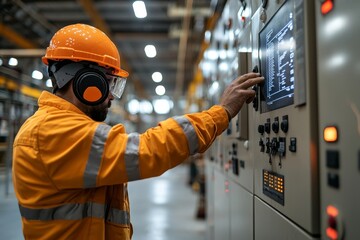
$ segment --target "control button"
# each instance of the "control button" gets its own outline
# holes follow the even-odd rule
[[[265,8],[266,8],[268,1],[269,0],[262,0],[262,7]]]
[[[258,111],[258,105],[259,107],[258,100],[258,86],[256,85],[255,84],[252,88],[253,91],[255,91],[255,96],[252,103],[253,103],[253,108],[256,110],[254,111]],[[257,67],[258,66],[254,67],[257,68]]]
[[[258,98],[256,96],[253,101],[253,107],[255,111],[258,111],[258,104],[259,106],[258,102]]]
[[[273,132],[278,133],[279,131],[279,118],[277,117],[275,117],[274,122],[272,124],[272,128]]]
[[[339,188],[340,186],[339,182],[339,178],[338,174],[332,173],[328,173],[327,176],[327,181],[329,186],[335,188]]]
[[[279,143],[277,139],[278,138],[272,138],[271,143],[271,153],[272,155],[276,155],[277,151],[278,151]]]
[[[259,125],[258,128],[258,132],[262,135],[264,132],[264,125]]]
[[[326,166],[330,168],[337,169],[339,169],[339,152],[336,150],[327,150],[326,153]]]
[[[292,152],[296,152],[297,148],[296,150],[296,138],[292,137],[291,139],[290,137],[289,151]]]
[[[239,161],[240,165],[241,168],[245,168],[245,161],[243,160],[241,160]]]
[[[286,115],[282,117],[282,119],[281,126],[280,126],[282,131],[285,133],[289,132],[288,131],[288,124],[289,126],[288,119],[288,115]]]
[[[264,125],[265,129],[265,132],[269,134],[271,130],[270,127],[270,119],[267,119],[267,121]]]
[[[260,148],[260,152],[264,152],[265,150],[265,145],[263,141],[264,140],[260,138],[259,143]]]
[[[279,143],[278,152],[280,157],[284,157],[285,156],[286,148],[286,138],[282,137],[279,137]]]
[[[233,174],[238,175],[239,175],[239,160],[237,158],[233,158],[232,161],[232,166]]]
[[[231,127],[230,127],[228,128],[227,129],[227,133],[226,131],[227,135],[231,135],[232,131]]]
[[[257,65],[253,68],[252,72],[257,73],[259,72],[258,66]]]
[[[245,149],[249,149],[249,141],[248,140],[244,141],[244,145],[243,143]]]
[[[252,88],[252,90],[256,91],[255,92],[255,96],[252,103],[253,103],[253,108],[256,110],[254,111],[258,111],[259,104],[258,103],[258,86],[256,85],[255,84]],[[258,66],[257,65],[253,68],[252,72],[257,73],[259,72]]]
[[[270,138],[266,138],[266,144],[265,142],[266,148],[266,153],[270,153],[271,145]]]

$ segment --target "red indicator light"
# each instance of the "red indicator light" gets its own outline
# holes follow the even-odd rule
[[[325,0],[321,5],[321,13],[324,15],[328,14],[331,10],[332,11],[334,4],[333,5],[333,0]]]
[[[336,142],[338,139],[338,132],[336,127],[334,126],[329,126],[324,128],[324,133],[323,131],[324,136],[323,136],[325,141],[328,142]]]
[[[338,232],[335,230],[329,227],[326,229],[326,233],[328,237],[332,240],[337,240],[338,238]]]

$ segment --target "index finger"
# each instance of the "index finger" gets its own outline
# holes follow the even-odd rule
[[[248,79],[244,82],[241,85],[242,88],[247,89],[255,85],[263,82],[264,81],[264,77],[260,76],[262,77],[257,77]]]
[[[260,73],[248,72],[250,73],[247,73],[238,77],[235,81],[235,83],[240,84],[248,80],[249,79],[253,78],[260,77]]]

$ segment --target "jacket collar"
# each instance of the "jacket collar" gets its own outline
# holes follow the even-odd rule
[[[51,106],[62,110],[72,111],[80,114],[84,114],[85,115],[81,110],[71,103],[64,99],[55,95],[56,94],[51,93],[47,91],[43,91],[40,96],[38,100],[38,103],[39,107],[47,106]]]

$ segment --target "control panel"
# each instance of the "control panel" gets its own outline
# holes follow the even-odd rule
[[[310,39],[316,32],[310,20],[314,18],[313,11],[313,2],[304,0],[289,0],[285,1],[266,1],[252,17],[253,53],[252,67],[258,70],[265,79],[264,83],[255,88],[257,95],[253,108],[256,136],[253,141],[257,148],[254,154],[254,166],[255,196],[274,208],[302,228],[314,235],[319,234],[319,227],[318,160],[317,149],[318,145],[317,122],[317,113],[315,62],[315,43]]]

